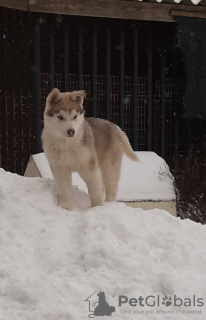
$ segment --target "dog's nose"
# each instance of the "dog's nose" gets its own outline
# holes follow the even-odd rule
[[[69,129],[67,132],[69,137],[73,137],[75,133],[76,132],[72,129]]]

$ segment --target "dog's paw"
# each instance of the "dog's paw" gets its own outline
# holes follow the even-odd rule
[[[116,202],[116,194],[114,195],[106,195],[105,200],[105,202]]]
[[[100,201],[91,201],[91,207],[99,206],[103,206],[104,202],[102,200]]]
[[[69,202],[64,201],[60,201],[59,204],[60,207],[69,211],[72,211],[73,209],[73,207],[71,203]]]

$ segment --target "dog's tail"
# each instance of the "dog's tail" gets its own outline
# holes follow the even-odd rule
[[[123,150],[126,155],[132,160],[137,162],[141,162],[140,161],[138,157],[134,151],[133,150],[129,142],[127,135],[118,127],[118,128],[120,132],[121,137],[123,144]]]

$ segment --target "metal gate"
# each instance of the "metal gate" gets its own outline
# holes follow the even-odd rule
[[[174,45],[176,30],[175,24],[154,22],[124,21],[125,20],[82,17],[73,17],[60,15],[24,13],[20,11],[5,9],[0,9],[1,24],[0,57],[1,61],[0,80],[1,89],[0,102],[1,106],[0,121],[0,136],[1,140],[0,155],[0,164],[4,169],[23,174],[30,155],[41,151],[41,137],[43,113],[46,97],[49,91],[55,86],[64,91],[68,91],[82,89],[86,91],[87,97],[85,103],[86,116],[92,116],[106,118],[119,125],[128,135],[134,150],[153,150],[169,161],[178,158],[178,151],[180,143],[178,113],[181,108],[184,89],[183,75],[180,71],[178,52]]]

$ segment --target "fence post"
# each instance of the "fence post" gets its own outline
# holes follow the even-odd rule
[[[121,20],[120,33],[120,63],[119,67],[120,71],[119,76],[119,119],[118,123],[121,128],[124,129],[124,107],[125,103],[124,90],[124,80],[125,72],[124,74],[125,68],[125,34],[124,25],[122,21]]]
[[[78,27],[78,50],[79,48],[78,55],[78,90],[82,90],[84,89],[83,82],[83,35],[82,24],[83,23],[79,22]]]
[[[138,150],[138,134],[139,120],[138,95],[139,97],[138,86],[138,31],[136,26],[135,25],[134,34],[134,63],[134,71],[133,75],[134,79],[133,86],[133,113],[134,117],[133,124],[133,146],[134,150]]]
[[[49,91],[50,91],[54,88],[55,84],[54,76],[55,72],[54,62],[55,58],[54,45],[54,26],[53,17],[52,14],[49,18]]]
[[[175,45],[175,51],[173,59],[173,77],[174,81],[173,94],[173,106],[174,114],[173,112],[174,129],[174,133],[173,137],[174,141],[174,146],[173,150],[174,158],[174,162],[175,170],[179,169],[178,168],[179,148],[179,120],[178,101],[178,83],[179,79],[178,70],[178,54],[177,49],[178,51],[177,42]]]
[[[33,88],[34,116],[34,152],[37,153],[41,152],[41,73],[40,52],[40,29],[39,20],[37,16],[35,15],[33,38],[33,84],[34,84]]]
[[[147,38],[148,53],[147,60],[147,107],[148,111],[147,122],[148,120],[147,126],[148,130],[147,143],[147,150],[150,151],[152,150],[152,32],[151,23],[149,22],[148,21]]]
[[[111,121],[111,29],[110,24],[108,24],[106,30],[106,106],[105,110],[106,118],[107,119]]]
[[[64,83],[63,84],[63,88],[65,92],[69,91],[69,31],[68,20],[68,16],[64,16],[64,62],[63,79]]]
[[[166,132],[165,127],[165,105],[166,101],[165,86],[166,82],[165,69],[165,41],[164,37],[165,33],[163,28],[160,37],[161,35],[161,56],[160,69],[161,67],[160,74],[160,112],[161,118],[160,116],[161,130],[161,157],[165,158],[165,136]]]
[[[93,28],[92,32],[93,44],[92,52],[93,50],[92,69],[92,104],[93,108],[92,113],[93,111],[93,117],[97,117],[97,25],[95,21],[93,21]]]

